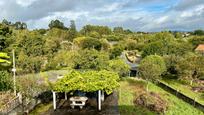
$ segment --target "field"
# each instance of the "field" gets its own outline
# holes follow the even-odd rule
[[[175,89],[181,93],[192,99],[196,99],[197,102],[203,105],[204,105],[204,97],[203,93],[198,92],[194,92],[192,91],[190,86],[186,84],[184,84],[178,81],[174,80],[163,80],[160,82],[162,82],[167,85],[174,89]]]
[[[138,95],[143,92],[142,91],[146,90],[144,88],[145,84],[144,81],[140,81],[133,79],[127,78],[120,82],[119,95],[119,108],[121,115],[130,115],[134,114],[143,115],[152,115],[157,114],[144,108],[139,107],[134,105],[134,103],[133,102],[137,95]],[[165,113],[165,115],[204,115],[204,113],[201,111],[195,108],[182,100],[179,99],[175,96],[169,93],[157,86],[151,83],[149,86],[149,91],[152,91],[157,93],[161,95],[160,96],[168,102],[168,109]]]

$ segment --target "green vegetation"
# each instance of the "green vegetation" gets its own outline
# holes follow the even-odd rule
[[[188,97],[203,105],[204,105],[204,100],[203,93],[201,92],[195,92],[193,91],[191,86],[187,84],[180,81],[172,80],[164,79],[166,80],[160,80],[161,82],[174,89]]]
[[[64,76],[64,78],[58,81],[56,87],[53,88],[59,92],[66,91],[80,90],[87,91],[95,91],[103,88],[109,95],[118,85],[118,81],[129,73],[130,67],[121,58],[121,54],[124,52],[135,52],[141,55],[143,59],[139,65],[138,70],[140,77],[148,81],[155,81],[164,78],[168,80],[172,79],[172,81],[168,84],[176,89],[181,88],[185,94],[192,98],[196,97],[199,102],[203,103],[203,92],[197,93],[190,91],[193,82],[200,82],[204,77],[204,58],[202,54],[194,51],[197,46],[204,43],[203,30],[197,30],[193,32],[174,32],[168,31],[147,33],[149,32],[133,32],[122,27],[116,27],[112,29],[107,26],[89,25],[85,25],[81,30],[77,31],[75,23],[72,19],[70,25],[66,27],[64,23],[59,20],[52,20],[49,25],[49,29],[44,29],[28,30],[25,22],[14,22],[14,23],[4,20],[0,25],[0,52],[8,52],[6,53],[0,53],[0,91],[12,90],[11,74],[11,66],[2,67],[2,65],[8,65],[11,63],[9,58],[12,50],[15,49],[17,76],[24,76],[17,79],[18,89],[20,91],[27,97],[33,97],[38,91],[51,89],[44,81],[51,78],[55,79],[57,77],[49,74],[42,73],[43,71],[58,70],[64,69],[71,73]],[[159,93],[159,96],[168,101],[170,106],[166,114],[178,114],[186,109],[190,113],[195,110],[195,114],[199,111],[180,100],[164,91],[152,84],[149,84],[149,92],[154,91]],[[121,93],[122,97],[129,97],[121,100],[120,103],[125,103],[125,99],[131,108],[121,109],[131,115],[131,111],[138,111],[142,113],[155,114],[140,107],[133,106],[132,100],[136,99],[134,93],[138,91],[130,89],[138,87],[133,83],[129,84],[127,83],[123,84],[124,80],[122,83],[126,92]],[[143,80],[139,85],[143,88],[138,88],[142,92],[144,89],[144,84]],[[181,80],[187,83],[185,84],[174,81]],[[35,74],[42,77],[37,77],[33,74],[40,73],[44,75]],[[202,82],[200,87],[204,86]],[[183,88],[184,86],[188,87],[187,89]],[[68,70],[73,70],[72,72]]]
[[[118,89],[119,93],[119,98],[118,102],[119,110],[121,115],[131,115],[136,114],[141,115],[145,114],[150,115],[156,115],[156,113],[154,113],[145,108],[143,108],[139,106],[135,106],[134,104],[134,100],[136,97],[137,96],[144,91],[143,86],[144,88],[145,83],[141,82],[137,82],[132,80],[133,79],[125,79],[120,82],[120,88]]]
[[[120,114],[123,115],[141,114],[141,115],[145,114],[150,115],[156,115],[156,113],[150,111],[144,108],[139,107],[133,103],[135,98],[139,95],[143,93],[145,88],[145,83],[144,81],[127,78],[128,79],[125,79],[120,82],[119,95],[119,106]],[[157,93],[161,96],[161,98],[166,100],[168,104],[168,108],[166,112],[165,111],[165,115],[182,115],[186,114],[195,115],[203,115],[203,113],[199,110],[193,107],[187,103],[179,99],[175,96],[167,92],[154,84],[150,83],[149,87],[149,91],[151,91]]]
[[[38,105],[36,109],[35,109],[30,113],[28,114],[33,115],[38,115],[47,111],[53,106],[52,103],[47,103],[49,104],[42,104]]]
[[[138,68],[140,76],[146,80],[148,81],[146,82],[151,81],[155,81],[160,78],[160,77],[162,74],[163,73],[166,71],[166,66],[164,61],[162,57],[155,55],[151,55],[146,57],[141,61],[139,68]],[[147,85],[146,89],[148,92],[148,82]]]
[[[10,58],[6,53],[1,53],[0,51],[0,64],[5,63],[11,63],[7,60]]]
[[[108,94],[112,93],[114,89],[116,89],[119,85],[118,80],[119,82],[119,77],[116,73],[104,70],[100,71],[91,71],[83,72],[81,73],[74,70],[70,72],[61,79],[60,79],[55,83],[51,84],[51,88],[52,87],[54,91],[61,92],[69,92],[67,93],[78,90],[81,91],[88,92],[92,92],[100,90],[103,90]]]

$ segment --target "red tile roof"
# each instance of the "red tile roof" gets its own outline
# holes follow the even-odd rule
[[[204,44],[199,44],[195,50],[198,51],[204,51]]]

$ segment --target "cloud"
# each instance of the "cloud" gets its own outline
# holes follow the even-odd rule
[[[122,26],[131,29],[135,31],[159,31],[164,29],[181,30],[193,30],[199,28],[204,28],[204,24],[202,22],[204,19],[204,0],[141,0],[85,0],[31,0],[27,0],[25,3],[25,0],[0,0],[0,12],[1,10],[0,20],[4,19],[4,18],[14,22],[15,21],[23,21],[27,23],[29,28],[33,29],[36,28],[47,28],[50,21],[54,19],[59,19],[64,22],[66,26],[69,26],[69,20],[75,20],[78,29],[87,24],[107,25],[111,27],[118,26]]]
[[[181,0],[172,8],[175,10],[179,11],[183,11],[189,9],[191,9],[199,5],[200,5],[204,4],[204,0]]]
[[[16,0],[16,3],[24,7],[25,7],[30,5],[34,2],[38,0],[27,0],[25,3],[25,0]]]

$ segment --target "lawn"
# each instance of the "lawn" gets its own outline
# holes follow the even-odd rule
[[[197,102],[203,105],[204,105],[204,95],[203,93],[195,92],[192,91],[190,86],[186,84],[184,84],[176,80],[161,80],[161,82],[171,87],[172,88],[177,90],[181,93],[185,95],[190,98],[195,99],[196,99]]]
[[[137,96],[138,95],[145,91],[145,85],[144,81],[140,81],[130,78],[126,78],[128,79],[125,79],[120,82],[119,95],[119,108],[121,115],[130,115],[134,114],[141,115],[155,115],[157,114],[146,109],[141,107],[135,106],[133,102],[134,100]],[[173,95],[167,92],[154,84],[150,83],[149,87],[149,91],[152,91],[158,93],[161,97],[161,98],[166,100],[168,104],[168,109],[165,113],[165,115],[204,115],[204,113],[201,111],[195,108],[189,104],[180,99]]]

